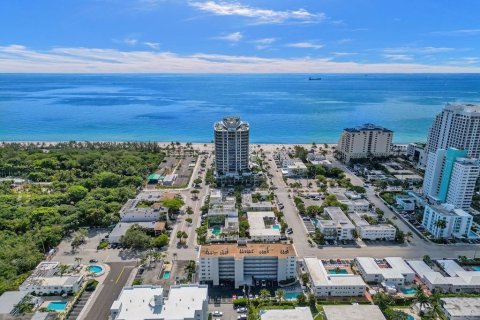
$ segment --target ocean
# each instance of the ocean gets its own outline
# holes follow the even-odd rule
[[[0,141],[64,141],[68,140],[115,141],[152,141],[211,142],[213,134],[213,123],[226,115],[238,115],[251,124],[251,141],[255,143],[336,143],[343,128],[368,123],[381,125],[394,131],[394,143],[404,143],[426,140],[428,129],[435,114],[448,102],[480,102],[480,74],[334,74],[312,75],[321,77],[320,81],[308,81],[309,75],[297,74],[119,74],[0,74]]]

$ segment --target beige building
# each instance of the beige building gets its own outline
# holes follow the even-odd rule
[[[373,124],[365,124],[358,127],[344,129],[338,143],[337,149],[338,155],[342,161],[348,163],[352,159],[357,159],[371,157],[380,157],[389,156],[392,145],[393,131]]]

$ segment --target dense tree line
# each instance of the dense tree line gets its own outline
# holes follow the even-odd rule
[[[108,226],[118,221],[118,211],[127,199],[134,197],[138,189],[143,183],[145,176],[156,168],[163,158],[161,150],[155,143],[80,143],[70,142],[55,145],[37,144],[0,144],[0,177],[19,178],[26,179],[27,183],[0,182],[0,293],[14,288],[21,282],[43,257],[46,252],[57,245],[65,234],[69,234],[81,227],[98,226]]]

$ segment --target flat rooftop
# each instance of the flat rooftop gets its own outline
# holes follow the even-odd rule
[[[329,274],[325,268],[321,260],[315,257],[305,257],[304,261],[313,283],[314,287],[327,286],[357,286],[366,285],[361,276],[352,274]]]
[[[232,256],[236,258],[252,256],[284,257],[296,256],[296,253],[292,244],[285,244],[279,243],[271,244],[249,243],[245,245],[232,244],[228,243],[229,244],[219,244],[201,245],[200,257],[225,257]]]
[[[277,225],[276,218],[274,212],[268,211],[262,211],[258,212],[247,212],[247,216],[250,228],[250,236],[280,236],[280,229],[275,229],[270,225],[265,225],[265,219],[269,220]]]
[[[444,309],[453,317],[473,317],[480,317],[480,298],[468,297],[453,297],[451,298],[441,298],[442,304]]]
[[[326,319],[329,320],[387,320],[377,305],[324,305],[323,307]]]
[[[285,319],[294,320],[314,320],[311,313],[310,308],[306,307],[297,307],[294,309],[286,309],[260,310],[260,320],[281,320]]]

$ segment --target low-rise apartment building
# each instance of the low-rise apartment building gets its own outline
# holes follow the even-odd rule
[[[368,283],[380,283],[385,287],[401,288],[406,284],[414,283],[415,273],[401,257],[388,257],[384,259],[376,259],[369,257],[357,257],[355,260],[355,265],[363,278]]]
[[[353,240],[353,230],[355,230],[355,227],[351,221],[339,207],[327,207],[323,210],[332,220],[326,220],[322,219],[318,220],[317,226],[324,235],[325,239],[332,240]]]
[[[366,288],[366,285],[361,276],[352,274],[343,274],[331,273],[327,271],[322,261],[315,257],[305,257],[304,259],[305,267],[310,279],[310,291],[317,297],[354,296],[363,296]]]
[[[480,292],[480,271],[465,271],[461,266],[455,267],[453,265],[454,261],[448,263],[450,272],[450,276],[445,276],[441,273],[434,270],[423,261],[421,260],[407,260],[407,262],[410,266],[429,289],[447,293],[459,293],[463,292],[467,293],[472,292]],[[445,265],[445,260],[442,261]]]
[[[259,242],[275,242],[280,240],[280,230],[281,228],[275,216],[274,212],[268,211],[266,212],[248,212],[247,215],[249,226],[249,232],[251,240]]]
[[[355,224],[357,232],[359,238],[367,240],[386,240],[391,241],[395,240],[396,234],[396,228],[389,224],[371,224],[362,217],[362,213],[355,212],[350,214],[349,216]]]
[[[370,202],[364,199],[355,199],[353,200],[339,200],[339,202],[344,204],[347,205],[347,210],[349,213],[354,212],[364,212],[369,210],[370,208]]]
[[[22,291],[34,292],[37,294],[53,294],[74,293],[79,289],[84,279],[84,275],[56,275],[59,266],[59,262],[41,262],[27,279],[19,286],[19,290]]]
[[[452,297],[450,298],[441,298],[441,302],[440,304],[443,311],[448,320],[480,320],[480,298],[476,297]]]
[[[124,287],[117,300],[115,300],[110,309],[112,320],[129,320],[133,319],[152,320],[208,320],[208,287],[204,285],[194,285],[177,285],[171,286],[168,297],[164,297],[164,291],[162,287],[150,285],[144,285],[128,287]]]
[[[243,285],[254,285],[260,281],[279,281],[292,278],[296,278],[296,253],[293,245],[277,243],[272,244],[248,243],[244,245],[238,244],[224,244],[206,245],[202,246],[199,255],[199,280],[203,283],[210,283],[217,287],[221,283],[230,284],[237,288]]]
[[[422,224],[435,238],[445,238],[454,237],[458,238],[467,237],[471,229],[473,219],[471,215],[462,209],[456,208],[452,205],[448,204],[443,204],[439,205],[426,205],[425,207]],[[438,222],[443,221],[445,222]]]

